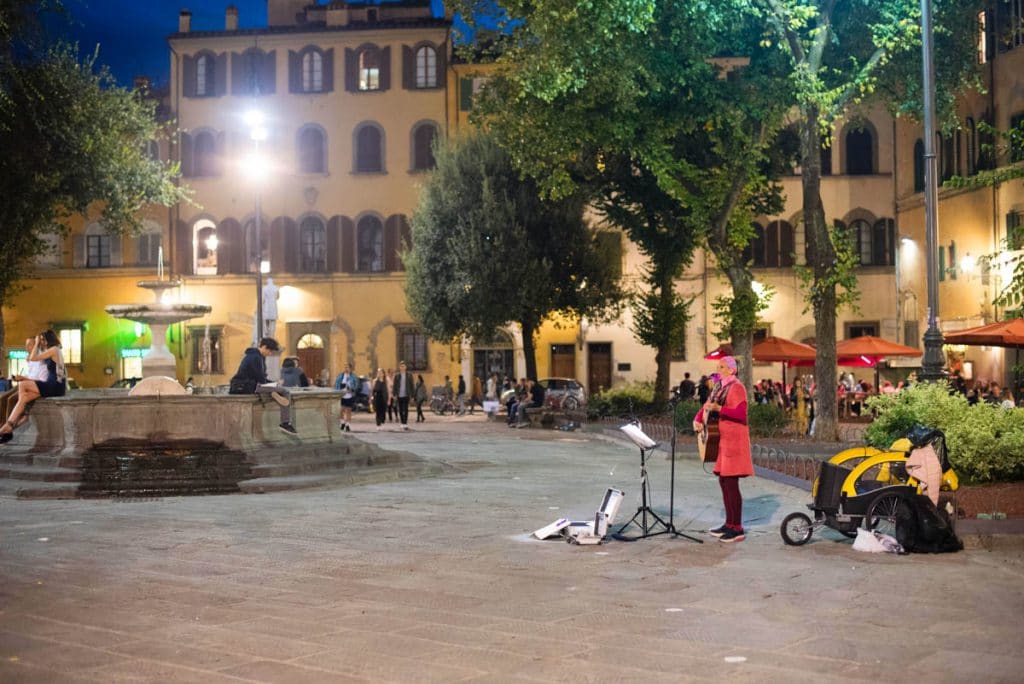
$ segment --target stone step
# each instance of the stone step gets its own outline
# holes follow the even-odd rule
[[[23,481],[11,479],[0,479],[0,497],[16,497],[22,499],[73,499],[78,498],[78,483]]]
[[[329,471],[401,464],[403,460],[399,454],[383,452],[383,453],[349,454],[326,456],[314,456],[300,457],[283,462],[267,463],[261,462],[252,466],[252,475],[256,477],[273,477],[306,474]]]
[[[79,482],[82,478],[81,472],[75,469],[29,465],[22,466],[14,465],[7,468],[4,477],[14,480],[23,481],[52,482]]]
[[[239,488],[242,493],[254,494],[324,487],[362,485],[438,476],[450,472],[451,469],[441,464],[423,462],[405,464],[401,466],[374,466],[348,470],[329,471],[312,474],[295,475],[282,477],[263,477],[239,482]]]

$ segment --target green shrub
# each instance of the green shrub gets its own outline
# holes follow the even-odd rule
[[[748,420],[751,436],[766,437],[774,437],[780,435],[788,422],[788,417],[784,409],[774,404],[753,404],[748,406]]]
[[[904,436],[909,428],[918,423],[940,429],[945,433],[950,463],[965,482],[980,482],[1021,479],[1024,475],[1024,410],[1014,409],[1009,410],[983,403],[971,406],[961,394],[951,393],[947,383],[921,383],[893,395],[881,395],[867,399],[866,406],[877,414],[865,433],[867,443],[878,448],[887,448],[897,439]]]
[[[681,401],[676,404],[673,418],[675,429],[685,434],[691,434],[693,420],[701,408],[701,403],[697,401]]]
[[[651,413],[654,396],[653,383],[647,382],[639,382],[611,389],[592,396],[588,400],[588,417],[592,419],[613,416],[626,416],[634,414],[642,415]]]

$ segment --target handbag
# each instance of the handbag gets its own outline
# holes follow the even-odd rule
[[[248,378],[236,378],[231,379],[229,387],[229,394],[255,394],[257,383],[254,379]]]

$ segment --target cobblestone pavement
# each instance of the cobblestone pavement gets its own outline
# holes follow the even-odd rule
[[[0,501],[0,682],[672,682],[713,681],[748,682],[895,681],[907,677],[930,682],[1019,682],[1024,668],[1024,553],[1009,546],[940,556],[876,556],[854,552],[849,541],[827,530],[799,549],[783,546],[777,530],[783,515],[804,506],[807,493],[758,477],[743,482],[747,541],[723,545],[699,531],[722,522],[717,483],[691,458],[677,460],[674,523],[707,543],[665,537],[584,547],[531,540],[527,533],[559,517],[591,518],[608,485],[626,491],[620,523],[638,507],[639,461],[637,450],[625,443],[587,434],[511,429],[478,417],[435,418],[409,432],[376,431],[364,415],[352,436],[457,465],[454,475],[357,487],[246,495],[127,501]],[[656,451],[649,464],[654,504],[667,515],[670,459]]]

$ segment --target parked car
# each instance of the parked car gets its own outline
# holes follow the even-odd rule
[[[545,403],[553,408],[569,410],[575,410],[586,406],[586,393],[582,385],[572,378],[546,378],[538,381],[545,389]]]

